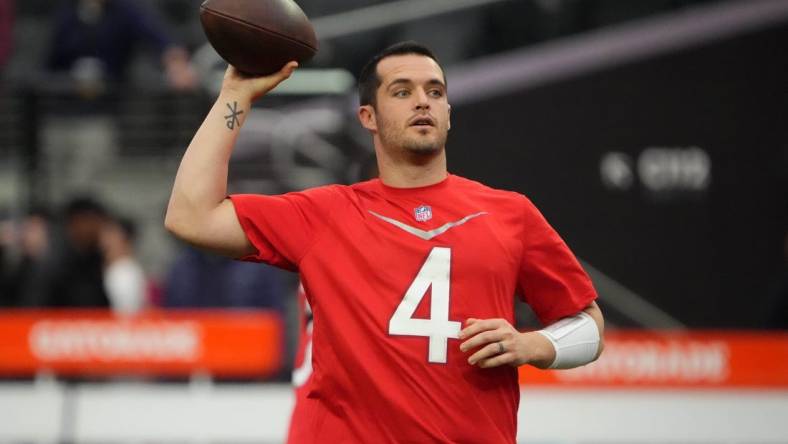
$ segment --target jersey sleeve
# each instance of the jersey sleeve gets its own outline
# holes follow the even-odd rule
[[[558,234],[548,223],[540,212],[529,200],[525,199],[523,234],[522,235],[523,249],[519,277],[519,286],[523,297],[544,325],[548,325],[564,317],[574,315],[589,305],[597,296],[590,279],[568,247]]]
[[[340,194],[335,186],[326,186],[303,191],[271,196],[266,195],[238,194],[229,196],[241,226],[251,244],[257,249],[257,253],[239,259],[248,261],[262,262],[292,271],[296,271],[301,260],[318,238],[327,225],[330,215],[338,203]]]

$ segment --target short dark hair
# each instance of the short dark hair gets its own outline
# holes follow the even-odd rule
[[[88,196],[82,196],[71,199],[65,206],[64,213],[66,218],[70,219],[76,216],[83,215],[96,215],[102,217],[106,216],[107,212],[104,206],[96,200]]]
[[[135,223],[129,218],[121,216],[113,216],[112,221],[121,231],[129,242],[133,242],[136,238],[137,232],[137,228]]]
[[[358,83],[359,101],[361,106],[368,105],[376,106],[376,94],[377,90],[381,84],[381,80],[378,75],[377,71],[377,67],[380,61],[387,57],[401,55],[408,55],[412,54],[421,55],[431,58],[437,63],[440,63],[434,53],[427,47],[415,41],[403,41],[390,46],[374,56],[363,68],[359,76]]]

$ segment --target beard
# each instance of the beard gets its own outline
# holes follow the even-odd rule
[[[420,130],[412,131],[407,125],[404,129],[394,122],[384,120],[380,122],[378,134],[383,145],[387,147],[390,147],[411,155],[420,156],[432,156],[439,153],[444,149],[447,138],[448,129],[439,123],[427,134],[422,134]]]

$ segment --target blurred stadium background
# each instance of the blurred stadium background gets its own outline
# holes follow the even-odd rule
[[[298,2],[314,23],[322,46],[316,58],[275,94],[263,100],[247,122],[230,166],[232,192],[275,193],[362,177],[369,164],[372,143],[355,121],[355,76],[366,59],[389,43],[414,38],[433,47],[447,69],[453,124],[448,144],[450,171],[529,195],[578,255],[597,286],[608,323],[607,351],[597,363],[569,372],[522,371],[521,443],[788,443],[788,37],[788,1],[782,0],[303,0]],[[277,443],[283,441],[292,402],[289,382],[299,323],[295,296],[298,277],[264,267],[219,260],[185,248],[164,233],[162,219],[178,160],[215,96],[224,67],[204,38],[198,21],[199,0],[0,0],[0,442],[67,443]],[[524,306],[521,327],[535,326]]]

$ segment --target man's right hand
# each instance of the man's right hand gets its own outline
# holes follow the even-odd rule
[[[222,86],[221,94],[228,94],[246,99],[252,102],[276,87],[280,83],[290,77],[294,71],[298,66],[298,62],[292,61],[286,64],[280,71],[266,76],[251,76],[239,71],[233,66],[229,65],[225,73]]]
[[[232,150],[245,119],[249,114],[251,102],[268,92],[290,76],[297,66],[297,62],[289,62],[279,72],[266,76],[247,76],[231,66],[226,71],[220,95],[192,140],[184,155],[175,180],[165,220],[165,227],[177,237],[197,247],[232,257],[243,257],[256,252],[255,248],[248,240],[238,220],[232,203],[227,197],[228,164]]]

